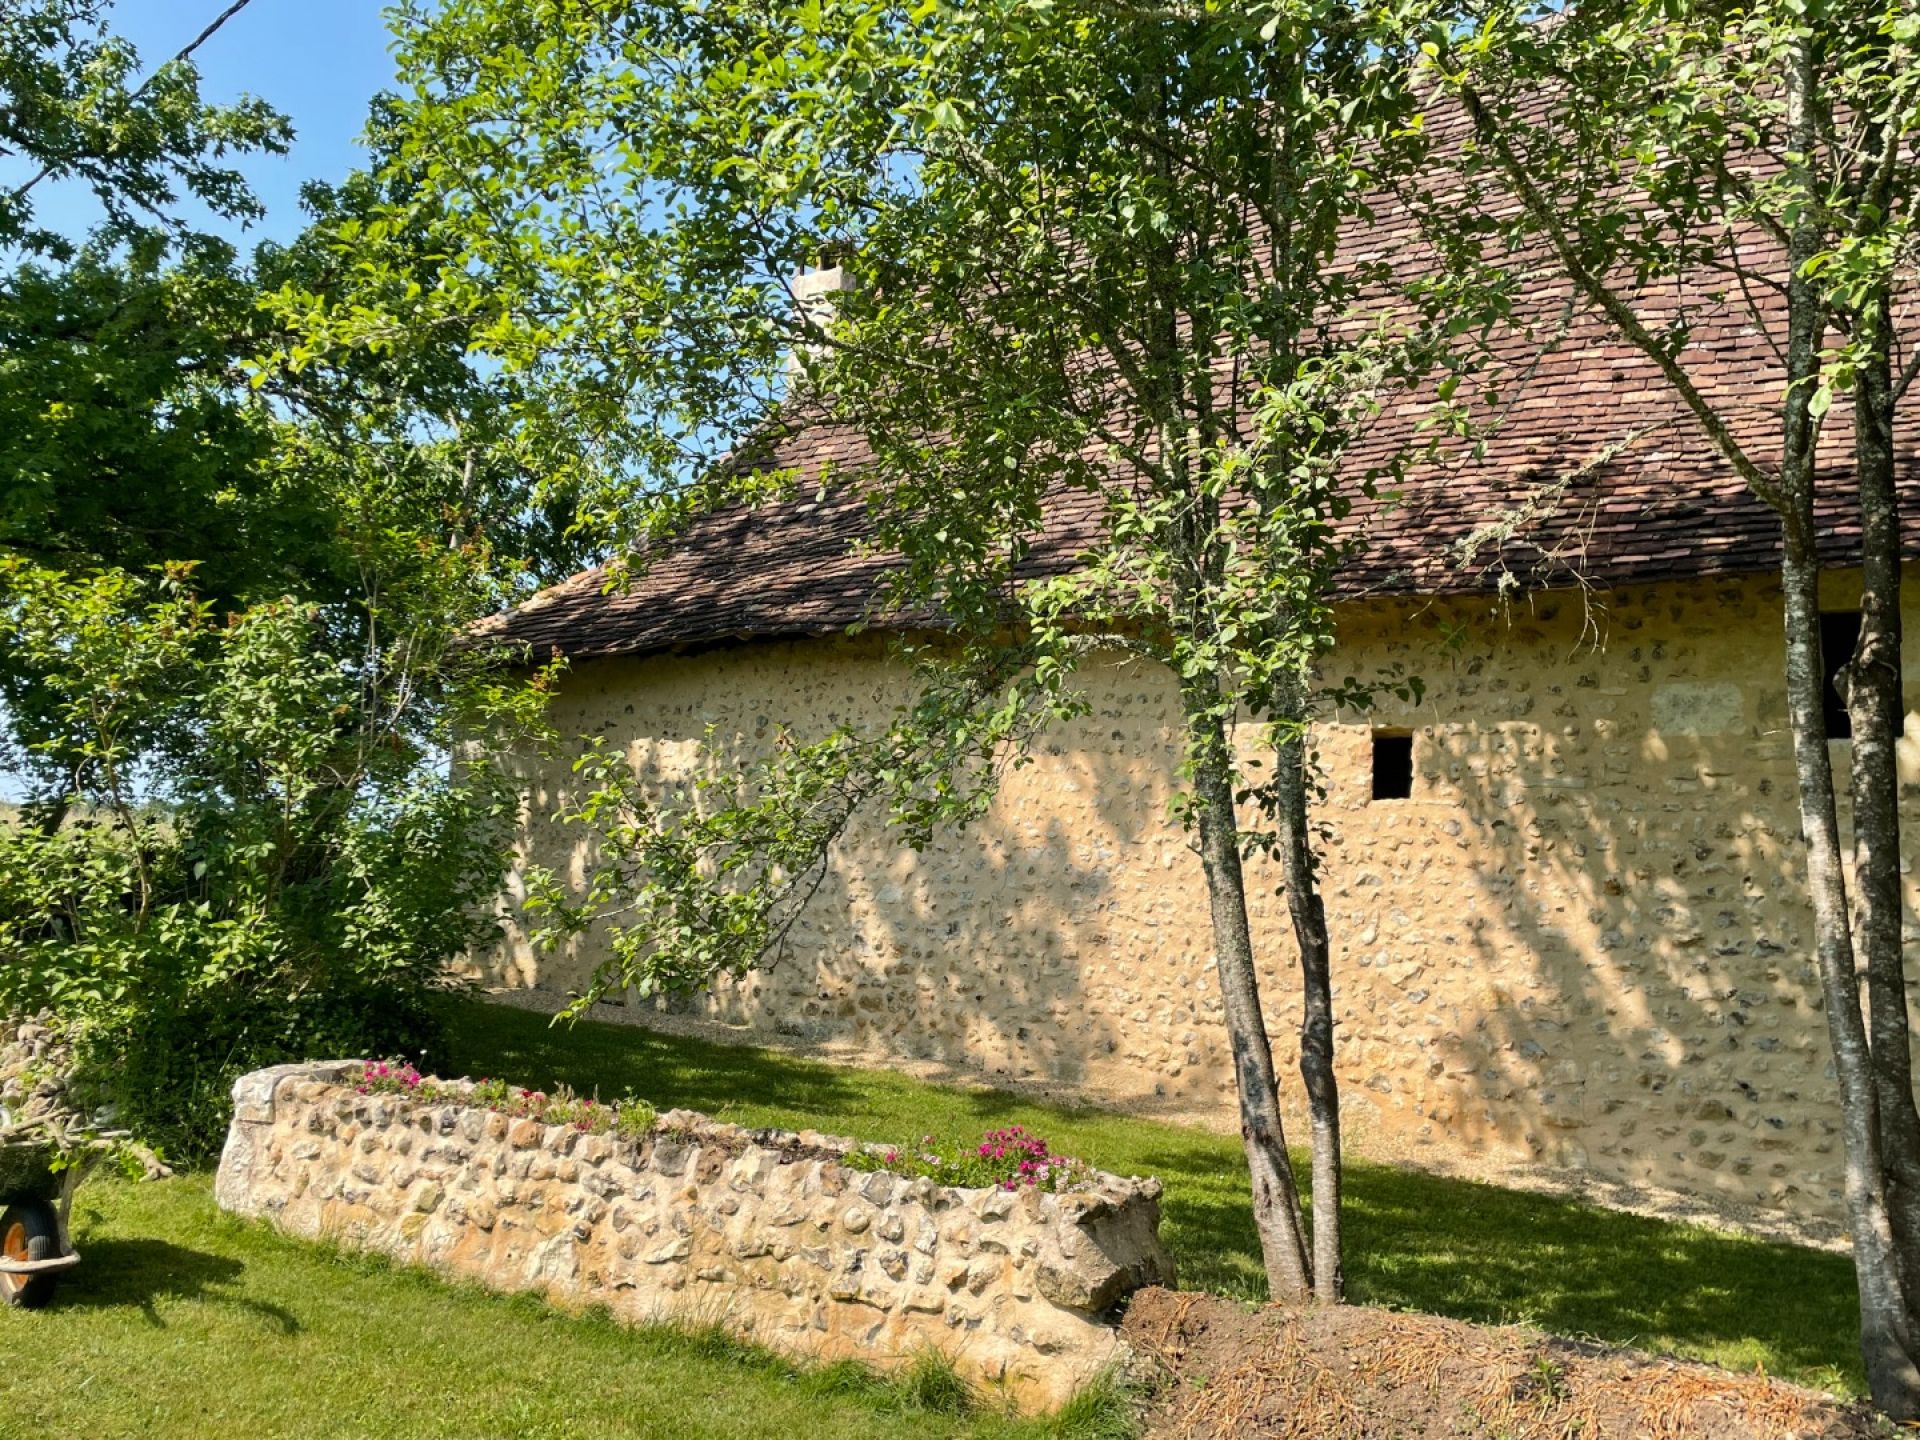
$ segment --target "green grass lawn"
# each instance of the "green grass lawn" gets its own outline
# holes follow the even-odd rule
[[[594,1440],[752,1440],[756,1437],[854,1436],[879,1440],[1101,1440],[1124,1433],[1125,1405],[1111,1400],[1048,1421],[1015,1421],[989,1408],[962,1417],[940,1407],[939,1381],[886,1384],[853,1366],[808,1370],[718,1335],[623,1327],[601,1313],[567,1314],[529,1295],[502,1296],[367,1257],[340,1254],[217,1212],[208,1175],[144,1185],[110,1181],[88,1185],[75,1206],[83,1266],[68,1277],[54,1305],[38,1313],[0,1309],[0,1440]]]
[[[0,1436],[209,1440],[493,1440],[671,1436],[675,1440],[831,1433],[866,1437],[1104,1435],[1112,1428],[1098,1416],[1025,1426],[985,1412],[962,1418],[924,1408],[912,1386],[881,1386],[849,1369],[813,1373],[721,1339],[641,1331],[330,1252],[218,1214],[205,1175],[150,1186],[97,1181],[81,1192],[75,1223],[85,1260],[50,1311],[0,1314]],[[1853,1283],[1847,1258],[1590,1209],[1556,1200],[1358,1163],[1350,1168],[1348,1266],[1355,1300],[1489,1321],[1528,1321],[1557,1332],[1658,1348],[1848,1391],[1858,1390]],[[553,1030],[540,1015],[474,1005],[458,1012],[450,1054],[428,1057],[434,1070],[645,1096],[747,1123],[819,1128],[881,1139],[960,1133],[1017,1120],[1106,1169],[1159,1175],[1166,1183],[1164,1230],[1187,1285],[1252,1295],[1258,1271],[1237,1141],[1201,1131],[1058,1106],[601,1024]]]
[[[1848,1257],[1587,1207],[1569,1201],[1351,1161],[1348,1168],[1346,1239],[1349,1294],[1356,1301],[1495,1323],[1524,1322],[1561,1334],[1666,1351],[1855,1394],[1863,1388],[1857,1352],[1857,1298]],[[1164,1182],[1163,1235],[1176,1256],[1182,1285],[1252,1298],[1261,1294],[1259,1262],[1238,1138],[1091,1109],[1043,1104],[1001,1092],[940,1088],[894,1073],[833,1066],[771,1051],[713,1044],[608,1023],[552,1027],[546,1017],[498,1006],[474,1006],[453,1025],[452,1053],[428,1058],[443,1075],[488,1074],[539,1084],[562,1082],[612,1098],[632,1089],[664,1109],[681,1105],[745,1124],[814,1128],[876,1140],[910,1139],[926,1133],[965,1135],[1012,1121],[1036,1128],[1059,1148],[1113,1172],[1156,1175]]]

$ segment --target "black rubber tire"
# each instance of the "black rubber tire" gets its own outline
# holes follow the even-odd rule
[[[52,1259],[63,1253],[56,1211],[50,1203],[42,1200],[26,1200],[14,1203],[0,1213],[0,1247],[4,1247],[18,1226],[23,1234],[26,1260]],[[0,1274],[0,1296],[14,1309],[40,1309],[50,1302],[57,1287],[58,1273],[23,1277]]]

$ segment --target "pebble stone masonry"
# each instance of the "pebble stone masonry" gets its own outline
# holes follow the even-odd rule
[[[1785,700],[1778,584],[1758,577],[1628,587],[1594,598],[1379,600],[1343,605],[1323,680],[1376,682],[1396,666],[1425,682],[1419,698],[1380,693],[1367,713],[1327,706],[1312,739],[1327,791],[1319,806],[1344,1138],[1353,1153],[1417,1161],[1500,1182],[1515,1161],[1567,1168],[1600,1181],[1694,1193],[1788,1217],[1845,1222],[1840,1114],[1818,981]],[[865,1064],[928,1061],[1121,1109],[1238,1124],[1203,875],[1171,810],[1182,756],[1177,696],[1164,671],[1117,653],[1075,673],[1089,713],[1047,732],[976,823],[913,852],[877,812],[850,825],[777,964],[719,983],[685,1007],[753,1044],[789,1037]],[[844,723],[878,723],[913,697],[913,672],[875,635],[580,662],[564,678],[549,717],[560,734],[601,736],[660,795],[742,773],[781,733],[813,739]],[[501,900],[501,940],[467,967],[482,982],[563,1002],[609,953],[604,932],[585,933],[557,953],[534,946],[524,923],[524,864]],[[1294,1073],[1300,1015],[1296,952],[1277,866],[1257,853],[1246,862],[1250,917],[1277,1067]],[[520,850],[573,887],[584,887],[596,859],[578,826],[550,823],[554,807],[580,798],[570,756],[517,755],[526,801]],[[1920,601],[1917,583],[1905,602],[1906,730],[1898,748],[1903,826],[1920,826]],[[1374,799],[1371,747],[1376,728],[1411,740],[1411,795]],[[1920,865],[1903,873],[1905,943],[1920,947]],[[1822,583],[1823,609],[1857,609],[1858,583],[1837,573]],[[1848,742],[1833,742],[1845,830]],[[1260,760],[1259,726],[1237,730],[1247,759]]]
[[[949,1357],[968,1380],[1000,1386],[1024,1409],[1054,1408],[1119,1357],[1112,1309],[1137,1287],[1173,1282],[1173,1265],[1158,1237],[1159,1182],[1097,1174],[1091,1188],[1062,1194],[957,1188],[841,1164],[854,1142],[808,1132],[752,1131],[672,1110],[645,1139],[593,1134],[442,1100],[422,1104],[392,1095],[361,1095],[348,1080],[360,1061],[274,1067],[241,1077],[215,1190],[220,1207],[304,1237],[329,1240],[476,1279],[497,1290],[537,1290],[562,1303],[607,1305],[621,1319],[714,1322],[785,1353],[828,1360],[852,1356],[885,1368],[930,1347]]]

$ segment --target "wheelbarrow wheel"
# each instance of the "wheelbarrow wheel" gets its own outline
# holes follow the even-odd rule
[[[37,1261],[55,1258],[63,1252],[55,1207],[41,1199],[16,1202],[0,1213],[0,1254],[13,1261]],[[22,1276],[0,1271],[0,1294],[11,1307],[25,1309],[38,1309],[49,1303],[56,1288],[58,1276],[55,1272]]]

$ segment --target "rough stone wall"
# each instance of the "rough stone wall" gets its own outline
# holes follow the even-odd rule
[[[1117,1332],[1105,1317],[1122,1297],[1147,1284],[1172,1282],[1173,1267],[1157,1236],[1159,1184],[1099,1175],[1090,1188],[1060,1194],[953,1188],[840,1163],[853,1142],[807,1133],[751,1132],[676,1110],[645,1139],[596,1135],[465,1105],[361,1094],[343,1080],[355,1062],[269,1068],[241,1078],[214,1193],[221,1207],[309,1238],[326,1238],[471,1277],[500,1290],[539,1290],[562,1302],[605,1305],[624,1320],[714,1322],[789,1354],[891,1365],[929,1347],[949,1356],[964,1377],[998,1386],[1025,1407],[1056,1407],[1116,1357]]]
[[[1331,834],[1324,851],[1344,1108],[1356,1144],[1473,1165],[1533,1160],[1800,1213],[1840,1215],[1840,1143],[1801,872],[1775,584],[1753,578],[1522,600],[1376,603],[1345,608],[1328,681],[1400,665],[1425,683],[1417,705],[1387,698],[1369,715],[1332,715],[1316,733]],[[1179,742],[1171,686],[1150,666],[1116,660],[1086,674],[1092,714],[1048,737],[1036,764],[1014,773],[983,823],[916,856],[871,825],[848,837],[784,960],[697,1003],[712,1018],[771,1031],[856,1042],[871,1056],[939,1059],[1014,1078],[1061,1082],[1108,1102],[1231,1114],[1232,1089],[1198,864],[1166,813]],[[905,691],[882,640],[750,645],[693,656],[585,663],[568,677],[556,718],[563,732],[606,736],[661,781],[686,773],[710,724],[723,752],[762,745],[782,721],[804,736],[886,711]],[[1271,1024],[1284,1066],[1296,1062],[1292,941],[1273,868],[1257,861],[1250,872]],[[508,915],[499,952],[475,962],[491,983],[567,990],[599,959],[591,938],[567,955],[537,960]],[[577,832],[538,820],[568,781],[562,763],[528,769],[527,853],[582,874]],[[1412,734],[1415,775],[1410,799],[1370,800],[1371,728]],[[1900,753],[1910,824],[1920,763],[1920,717]],[[1836,609],[1854,600],[1841,576],[1826,599]]]

